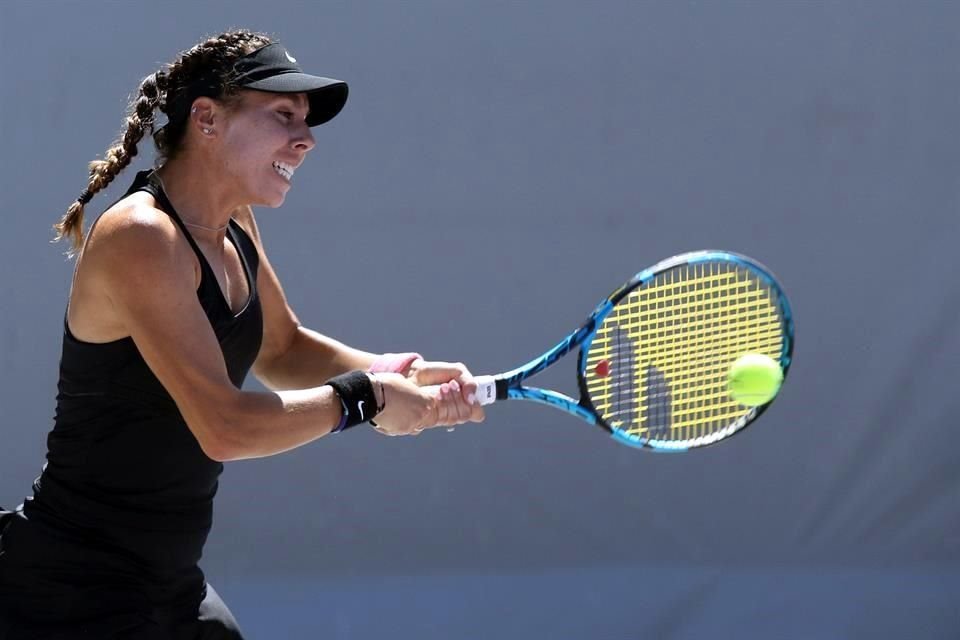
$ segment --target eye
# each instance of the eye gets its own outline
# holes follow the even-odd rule
[[[293,112],[287,111],[278,111],[278,112],[284,119],[288,120],[292,120],[294,116]]]

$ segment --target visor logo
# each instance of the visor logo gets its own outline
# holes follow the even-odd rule
[[[284,52],[287,59],[292,63],[296,64],[297,60],[287,52]]]

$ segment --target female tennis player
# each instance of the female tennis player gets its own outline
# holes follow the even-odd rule
[[[277,454],[368,422],[385,435],[412,435],[429,428],[483,420],[483,411],[474,400],[475,380],[462,364],[426,361],[414,353],[370,354],[302,327],[287,302],[262,245],[251,206],[279,207],[315,141],[310,129],[335,117],[348,98],[345,82],[304,74],[291,52],[264,35],[240,29],[200,42],[141,83],[119,142],[90,167],[89,185],[56,226],[60,237],[71,239],[77,262],[65,319],[55,425],[48,438],[47,464],[24,505],[0,516],[0,639],[82,638],[193,639],[241,638],[237,623],[197,566],[212,522],[212,504],[223,462]],[[156,169],[138,174],[124,197],[108,208],[83,237],[83,206],[129,164],[148,131],[157,147]],[[322,279],[374,289],[352,279],[350,265],[326,265]],[[241,385],[250,369],[272,392],[241,391]]]

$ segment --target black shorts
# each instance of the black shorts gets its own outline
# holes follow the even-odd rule
[[[60,586],[50,569],[38,571],[33,567],[19,565],[3,548],[3,531],[15,516],[10,512],[0,511],[0,640],[242,640],[242,635],[232,614],[211,585],[204,583],[202,591],[189,607],[148,610],[141,606],[142,602],[135,594],[113,589],[96,590],[96,596],[81,604],[82,600],[65,610],[63,604],[68,588]],[[111,613],[89,617],[81,614],[92,609]]]
[[[203,640],[242,640],[242,635],[236,622],[231,613],[212,587],[208,583],[206,595],[194,619],[175,624],[167,624],[139,616],[131,616],[99,621],[85,621],[80,624],[45,625],[34,622],[28,623],[11,615],[5,615],[0,609],[0,640]]]

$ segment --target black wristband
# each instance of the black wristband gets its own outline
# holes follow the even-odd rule
[[[331,433],[336,433],[370,420],[377,414],[379,409],[372,383],[367,373],[360,371],[352,371],[332,378],[325,383],[333,388],[340,400],[344,412],[340,422]]]

